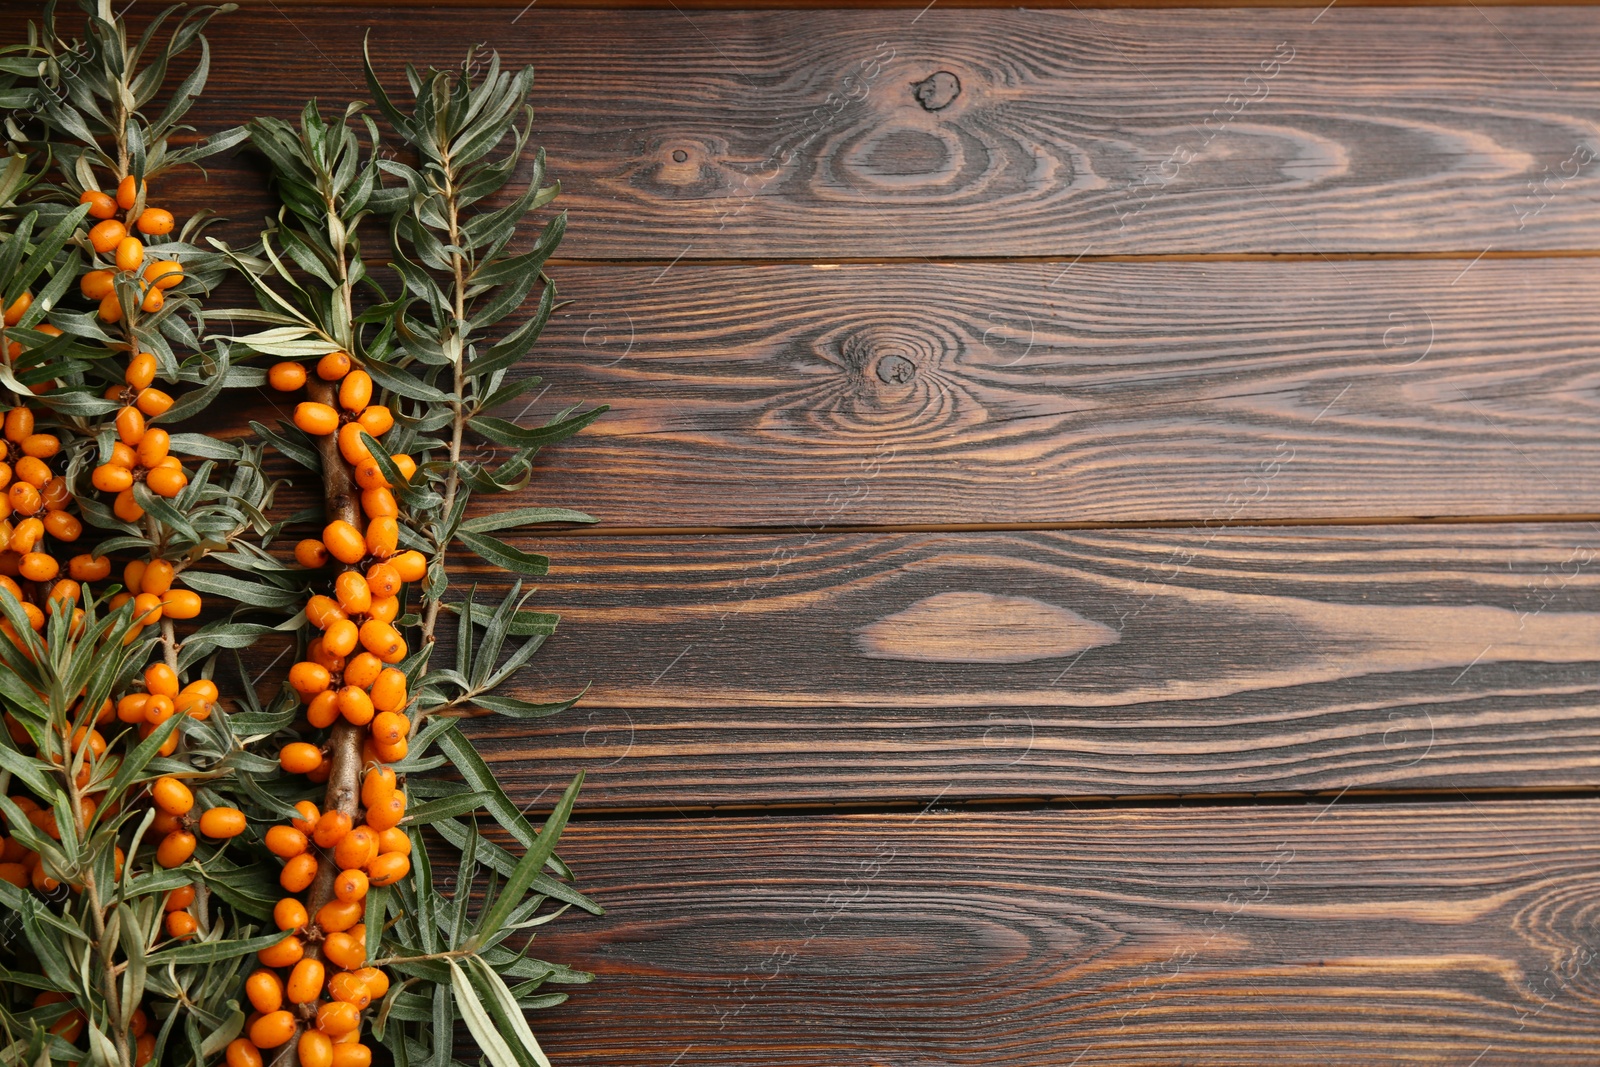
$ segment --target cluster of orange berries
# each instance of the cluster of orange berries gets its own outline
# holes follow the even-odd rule
[[[359,1042],[362,1010],[385,995],[390,983],[381,970],[366,966],[365,904],[370,887],[395,884],[410,872],[411,839],[400,827],[407,801],[390,764],[406,757],[410,730],[407,677],[396,665],[407,657],[408,644],[395,626],[403,586],[426,576],[426,558],[418,551],[399,552],[398,507],[391,488],[361,437],[363,431],[375,440],[394,425],[388,407],[372,404],[373,382],[343,351],[323,356],[314,369],[320,380],[337,384],[338,406],[309,402],[297,405],[294,424],[312,436],[337,435],[338,450],[354,469],[366,522],[365,530],[340,519],[326,525],[320,539],[301,540],[294,551],[298,563],[312,570],[339,563],[330,595],[314,594],[306,605],[306,618],[321,632],[308,644],[306,658],[290,667],[289,682],[305,706],[308,725],[323,730],[341,719],[365,729],[361,758],[365,768],[357,819],[341,810],[320,811],[309,799],[295,805],[300,817],[267,830],[264,844],[284,862],[279,883],[288,894],[277,903],[273,918],[286,937],[257,956],[262,966],[247,979],[246,992],[253,1008],[245,1034],[226,1049],[228,1067],[262,1067],[262,1051],[281,1047],[295,1037],[298,1011],[314,1006],[314,1018],[299,1035],[297,1050],[302,1067],[369,1067],[372,1052]],[[317,783],[326,782],[332,769],[328,754],[317,744],[296,740],[280,750],[280,767]],[[311,915],[301,898],[329,862],[337,867],[331,897]],[[302,388],[309,378],[304,365],[287,361],[271,368],[269,383],[285,392]],[[390,459],[407,479],[416,472],[415,462],[403,454]],[[320,945],[320,953],[308,953],[307,945]]]
[[[309,800],[296,804],[300,816],[288,824],[272,826],[264,836],[268,850],[285,861],[279,882],[290,895],[309,889],[324,861],[339,866],[332,897],[312,915],[296,895],[283,896],[274,908],[274,921],[286,937],[257,954],[262,967],[248,977],[245,991],[254,1011],[245,1024],[247,1036],[236,1040],[227,1049],[228,1067],[261,1067],[261,1050],[281,1047],[293,1037],[296,1025],[295,1007],[314,1005],[314,1022],[301,1033],[297,1047],[302,1067],[369,1067],[372,1053],[359,1042],[362,1010],[388,992],[389,980],[381,970],[366,966],[365,904],[370,887],[392,885],[410,872],[411,839],[398,825],[406,808],[392,769],[375,764],[368,771],[361,790],[366,822],[359,826],[342,810],[321,811]],[[313,776],[328,763],[316,745],[297,741],[285,747],[280,758],[284,769]],[[307,954],[307,943],[321,941],[320,957]]]
[[[125,377],[130,387],[137,390],[137,396],[119,410],[114,423],[118,438],[113,443],[110,459],[93,470],[90,481],[99,491],[115,493],[112,512],[125,522],[137,522],[145,514],[132,493],[134,482],[143,481],[153,494],[164,498],[174,498],[188,485],[188,475],[178,458],[170,454],[170,434],[164,429],[147,425],[146,416],[160,415],[174,403],[169,395],[147,386],[154,376],[155,360],[151,353],[141,353],[131,360]],[[107,396],[119,396],[123,392],[114,387]]]
[[[0,453],[0,528],[0,577],[47,583],[57,578],[61,569],[57,560],[43,549],[45,535],[65,543],[75,542],[82,535],[82,522],[68,510],[73,498],[65,480],[50,464],[63,450],[57,435],[35,431],[33,411],[23,404],[6,411]],[[14,581],[7,586],[20,601],[24,599]]]
[[[79,282],[82,295],[99,304],[98,317],[109,324],[119,322],[124,314],[115,286],[117,273],[135,273],[141,296],[139,308],[148,314],[159,311],[165,302],[165,291],[183,281],[182,265],[175,260],[147,259],[145,243],[129,232],[134,228],[147,236],[165,236],[173,230],[176,221],[170,211],[157,207],[144,207],[135,218],[133,212],[145,190],[130,176],[121,179],[114,196],[96,189],[86,190],[80,195],[80,203],[89,205],[88,215],[98,221],[88,230],[88,239],[95,252],[110,259],[112,266],[88,271]]]

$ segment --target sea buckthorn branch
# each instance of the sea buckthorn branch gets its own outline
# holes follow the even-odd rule
[[[171,213],[147,201],[148,177],[240,140],[239,130],[173,153],[165,141],[205,79],[205,45],[198,35],[210,8],[169,23],[162,13],[135,43],[107,5],[89,3],[84,42],[61,40],[52,7],[28,54],[38,73],[27,107],[6,117],[6,132],[33,157],[55,165],[32,173],[16,149],[0,176],[0,289],[8,295],[0,386],[11,393],[0,474],[7,517],[0,524],[0,695],[8,728],[0,743],[0,904],[26,918],[27,940],[1,944],[0,1057],[141,1065],[152,1061],[206,1064],[243,1025],[238,971],[244,959],[280,936],[252,937],[252,922],[272,914],[259,869],[247,856],[245,807],[276,811],[289,806],[252,779],[276,768],[247,747],[287,724],[279,701],[263,710],[249,692],[237,717],[224,712],[212,673],[218,651],[248,644],[273,627],[226,617],[200,623],[201,591],[253,611],[285,607],[296,595],[275,558],[248,538],[271,538],[271,486],[260,470],[260,450],[165,428],[208,405],[223,387],[254,384],[230,362],[228,348],[198,343],[205,324],[196,300],[220,273],[221,256],[192,245],[205,220],[193,216],[178,233]],[[142,110],[157,101],[171,60],[200,40],[201,61],[150,121]],[[56,553],[83,532],[73,508],[110,536],[67,562]],[[253,574],[254,582],[196,568],[208,559]],[[196,386],[175,397],[153,385],[157,379]],[[117,585],[109,555],[133,551]],[[176,453],[205,460],[191,478]],[[75,282],[90,310],[73,308]],[[95,498],[99,490],[117,494],[110,508]]]
[[[499,420],[475,423],[529,386],[505,383],[506,371],[527,353],[554,305],[554,288],[545,286],[537,314],[479,358],[486,332],[528,297],[561,233],[561,219],[550,224],[532,254],[501,255],[523,217],[554,195],[537,179],[511,212],[476,212],[472,205],[506,185],[527,138],[514,130],[532,75],[500,75],[496,59],[482,83],[434,71],[424,75],[450,98],[437,136],[471,145],[444,155],[415,145],[421,170],[380,159],[376,126],[353,106],[331,123],[308,105],[296,126],[266,118],[250,124],[252,141],[268,159],[283,206],[255,256],[237,256],[256,292],[260,309],[227,314],[270,327],[233,341],[281,361],[268,376],[281,391],[308,390],[291,427],[256,429],[292,458],[323,475],[328,498],[322,538],[302,540],[295,555],[312,580],[305,617],[318,633],[289,675],[318,740],[296,740],[279,753],[285,772],[327,776],[323,808],[302,801],[299,818],[269,831],[268,845],[285,861],[281,884],[295,895],[280,901],[285,942],[260,956],[264,971],[252,977],[260,1019],[227,1050],[233,1067],[253,1067],[261,1049],[281,1049],[274,1062],[323,1063],[325,1042],[353,1033],[342,1014],[327,1023],[323,1009],[338,999],[327,965],[351,969],[379,957],[397,974],[375,1018],[373,1035],[412,1060],[449,1055],[453,1022],[462,1017],[496,1065],[543,1062],[521,1010],[565,998],[533,995],[540,983],[585,981],[590,976],[528,958],[501,942],[560,913],[535,914],[549,898],[598,912],[597,906],[543,870],[569,874],[552,852],[582,780],[573,781],[541,831],[528,824],[451,719],[466,693],[511,714],[549,714],[573,701],[539,705],[485,695],[536,652],[554,618],[524,611],[520,581],[493,611],[460,601],[456,669],[428,672],[451,544],[456,540],[524,573],[543,573],[544,561],[487,536],[486,532],[536,522],[593,520],[565,509],[528,509],[463,530],[470,491],[508,492],[527,484],[536,446],[568,436],[600,413],[592,411],[531,432]],[[368,271],[357,233],[368,213],[391,216],[391,249],[405,289],[389,299]],[[463,442],[484,427],[539,435],[492,473],[463,459]],[[453,899],[432,884],[423,824],[463,850]],[[486,807],[527,850],[520,858],[480,838],[464,817]],[[350,726],[361,727],[361,805],[353,810],[334,786],[350,767]],[[475,915],[468,914],[473,884],[490,870],[506,877],[503,889]],[[433,253],[424,228],[436,221],[464,251],[450,262]],[[449,759],[466,783],[432,781],[417,775]],[[427,203],[412,177],[447,186],[440,203]],[[509,134],[515,147],[503,158],[484,160]],[[434,306],[441,319],[411,312],[412,302]],[[415,127],[404,121],[396,132],[411,145]],[[404,186],[384,187],[382,172],[402,177]],[[347,494],[336,483],[348,475],[356,484]],[[530,638],[503,655],[511,636]]]

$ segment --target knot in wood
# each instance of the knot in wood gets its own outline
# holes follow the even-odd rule
[[[912,85],[913,94],[922,107],[929,112],[936,112],[946,107],[956,99],[961,90],[961,85],[956,75],[948,71],[941,70]]]

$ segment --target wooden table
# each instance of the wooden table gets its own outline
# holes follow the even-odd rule
[[[484,724],[485,746],[519,801],[540,807],[580,768],[589,782],[563,852],[609,915],[556,923],[538,951],[600,976],[539,1022],[558,1066],[894,1067],[1149,1064],[1594,1064],[1600,1057],[1600,508],[1600,128],[1600,11],[1583,7],[1480,6],[1030,11],[925,7],[737,11],[679,0],[650,10],[260,4],[216,22],[207,127],[365,96],[357,59],[367,29],[381,67],[457,61],[474,41],[539,68],[537,128],[572,218],[555,276],[565,298],[537,358],[545,406],[608,401],[614,413],[541,461],[539,496],[604,518],[583,534],[523,539],[556,560],[538,604],[564,613],[563,629],[518,684],[546,698],[594,685],[578,710],[537,724]],[[231,190],[237,217],[260,211],[260,175],[246,159],[222,163],[193,199]]]

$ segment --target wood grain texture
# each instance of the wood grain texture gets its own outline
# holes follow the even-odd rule
[[[561,629],[505,692],[544,701],[594,686],[577,709],[535,722],[481,719],[471,729],[503,779],[527,798],[581,767],[588,775],[585,806],[669,810],[695,805],[874,803],[983,798],[1267,793],[1318,790],[1573,788],[1599,784],[1600,532],[1590,524],[1495,526],[946,534],[517,539],[552,555],[552,570],[532,604],[564,614]],[[481,572],[470,577],[496,590],[504,579]]]
[[[1405,805],[790,818],[574,824],[561,850],[609,916],[560,923],[540,935],[535,953],[596,971],[600,980],[537,1021],[555,1063],[655,1067],[689,1063],[735,1067],[1045,1067],[1123,1065],[1356,1064],[1520,1065],[1593,1063],[1600,1023],[1600,963],[1594,923],[1599,887],[1600,805],[1588,801]]]
[[[1274,519],[1593,514],[1600,471],[1593,293],[1600,291],[1600,263],[1582,259],[1465,263],[1236,263],[1025,265],[779,266],[565,267],[555,273],[562,295],[575,302],[556,316],[530,369],[549,383],[533,414],[583,400],[612,404],[611,414],[540,459],[543,491],[617,526],[790,526],[1182,520],[1211,523]]]
[[[1594,133],[1600,11],[1578,8],[1383,9],[1176,11],[1007,11],[617,12],[528,9],[290,8],[262,5],[216,22],[214,74],[200,122],[207,130],[265,112],[289,117],[313,94],[329,105],[368,95],[358,72],[362,36],[370,27],[374,57],[396,83],[402,60],[451,65],[479,41],[540,70],[538,131],[573,218],[564,255],[604,259],[1039,256],[1122,253],[1456,251],[1600,247],[1600,145]],[[254,57],[273,54],[272,91],[264,94]],[[216,172],[236,194],[244,187],[225,163]]]

